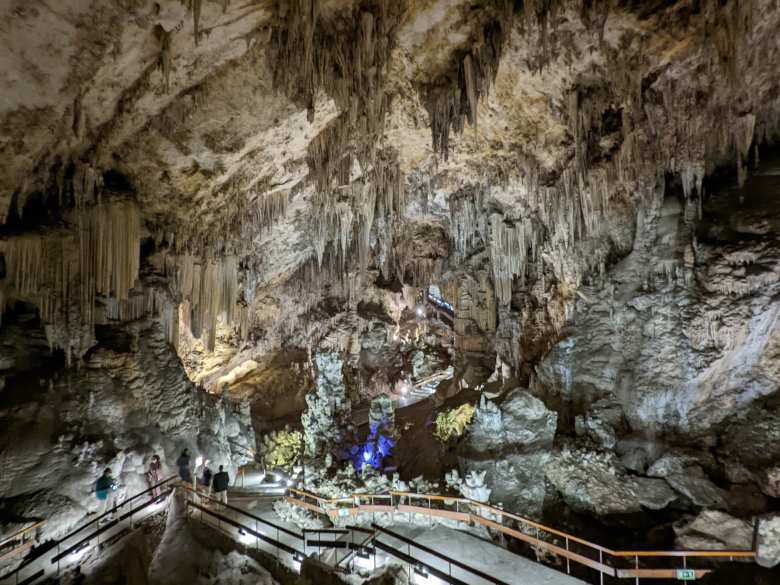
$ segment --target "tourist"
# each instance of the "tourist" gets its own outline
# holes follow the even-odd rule
[[[115,492],[117,485],[112,476],[112,469],[106,468],[102,476],[95,482],[95,494],[101,505],[99,509],[99,515],[105,515],[110,509],[113,517],[113,512],[115,508]]]
[[[213,490],[216,495],[217,501],[227,504],[227,492],[229,484],[229,476],[227,472],[223,470],[223,466],[220,464],[218,473],[215,474],[213,478]]]
[[[192,475],[190,465],[190,461],[191,459],[188,448],[185,448],[180,456],[177,460],[177,465],[179,473],[180,478],[183,482],[188,483],[192,483]]]
[[[213,473],[209,466],[210,461],[206,460],[204,466],[200,482],[204,489],[207,489],[207,495],[210,496],[212,488],[212,481]]]
[[[145,477],[148,485],[151,490],[151,498],[154,499],[160,496],[161,491],[159,487],[155,487],[161,480],[161,461],[159,455],[154,454],[150,462],[149,467],[145,474]]]

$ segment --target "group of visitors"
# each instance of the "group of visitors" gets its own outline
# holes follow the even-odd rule
[[[197,479],[197,483],[207,491],[207,496],[211,497],[212,491],[215,495],[215,499],[222,503],[227,504],[227,491],[230,483],[229,474],[224,470],[224,466],[219,465],[217,473],[213,473],[210,467],[210,461],[206,460],[203,464],[201,474]],[[188,449],[185,449],[177,460],[177,464],[180,479],[184,482],[195,484],[192,474],[191,457]]]
[[[202,472],[198,479],[197,483],[205,489],[209,498],[214,493],[216,501],[227,504],[227,492],[230,481],[229,475],[220,464],[217,473],[213,473],[210,467],[210,463],[207,459],[203,465]],[[117,505],[116,495],[119,485],[113,476],[111,468],[106,468],[95,484],[95,495],[100,504],[98,512],[101,517],[110,511],[114,513]],[[161,490],[159,486],[162,480],[162,463],[159,455],[154,454],[144,475],[146,481],[150,489],[150,496],[153,500],[161,495]],[[189,484],[193,483],[193,468],[189,451],[186,447],[176,462],[181,480]]]

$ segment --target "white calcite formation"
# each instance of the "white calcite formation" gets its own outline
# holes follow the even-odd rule
[[[342,372],[343,363],[336,353],[323,353],[315,355],[315,362],[317,370],[315,390],[306,397],[307,409],[302,418],[305,456],[312,459],[324,458],[326,454],[334,454],[334,450],[342,446],[349,425],[350,403],[347,397]]]

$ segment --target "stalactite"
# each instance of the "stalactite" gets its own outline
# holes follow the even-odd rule
[[[170,75],[172,67],[172,56],[171,51],[172,31],[166,31],[159,23],[155,28],[155,34],[160,44],[160,50],[157,65],[161,72],[163,77],[163,88],[166,95],[170,90]]]
[[[195,45],[197,46],[199,41],[199,24],[202,4],[202,0],[180,0],[182,4],[186,6],[187,10],[193,14],[194,41]]]
[[[753,114],[749,114],[737,118],[734,130],[734,140],[736,155],[736,161],[738,176],[738,182],[740,186],[744,185],[747,175],[747,171],[746,162],[753,139],[756,119]]]

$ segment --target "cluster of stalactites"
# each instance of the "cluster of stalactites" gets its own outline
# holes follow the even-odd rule
[[[450,197],[449,207],[450,211],[450,237],[455,263],[460,264],[471,254],[485,244],[483,238],[487,233],[487,214],[483,211],[484,196],[485,190],[477,189],[475,193],[459,196],[455,194]]]
[[[499,8],[498,16],[487,23],[480,31],[479,37],[468,51],[458,60],[456,73],[428,86],[425,91],[425,103],[429,116],[432,135],[433,150],[448,159],[450,132],[462,133],[466,119],[476,129],[478,103],[487,93],[496,76],[504,44],[512,25],[513,3],[508,1],[500,1],[496,3]]]
[[[537,242],[538,238],[532,221],[528,219],[518,219],[509,224],[501,214],[493,214],[490,218],[490,254],[493,272],[496,297],[501,304],[506,305],[511,302],[512,292],[512,286],[515,278],[520,279],[520,286],[525,286],[526,268],[530,252],[530,258],[535,261]]]
[[[6,262],[5,294],[7,298],[17,298],[31,302],[37,305],[53,346],[66,350],[69,359],[72,351],[79,355],[88,349],[91,339],[87,339],[94,329],[98,297],[127,302],[138,278],[140,258],[141,221],[137,206],[129,202],[113,202],[80,209],[75,212],[76,231],[53,232],[46,234],[29,234],[8,239],[0,244]]]
[[[337,259],[342,271],[346,271],[353,267],[352,259],[356,260],[358,270],[365,271],[370,263],[372,255],[372,233],[376,234],[378,264],[386,275],[392,270],[390,264],[393,239],[393,227],[402,215],[405,199],[402,174],[394,155],[388,163],[382,155],[381,163],[370,169],[360,178],[345,185],[336,192],[323,196],[321,192],[316,195],[311,240],[318,264],[321,268],[329,245],[333,257]],[[378,229],[379,224],[383,229]]]
[[[381,146],[389,100],[385,90],[386,68],[406,2],[396,0],[373,0],[356,5],[346,19],[337,26],[320,17],[320,0],[295,0],[285,4],[281,21],[285,24],[273,30],[272,41],[275,51],[275,83],[290,95],[302,99],[313,116],[315,95],[322,90],[336,102],[341,114],[309,144],[307,156],[310,181],[315,185],[312,244],[320,269],[328,247],[332,243],[332,256],[340,263],[342,272],[349,270],[354,252],[360,269],[365,270],[370,262],[371,236],[376,220],[383,228],[377,235],[382,261],[389,256],[396,219],[401,215],[404,202],[403,178],[396,153]]]
[[[236,315],[236,307],[238,291],[238,259],[233,256],[205,259],[198,258],[190,254],[184,254],[177,261],[178,267],[174,287],[190,316],[189,322],[193,336],[200,338],[207,349],[213,350],[215,345],[218,320],[221,316],[225,323],[232,324]]]
[[[165,340],[176,349],[178,347],[179,339],[179,303],[175,302],[167,292],[151,287],[145,287],[141,289],[137,287],[127,299],[110,298],[106,300],[102,318],[98,318],[98,324],[108,324],[112,322],[128,322],[138,320],[148,316],[158,317],[162,327]]]

